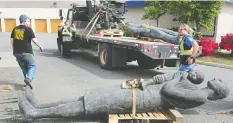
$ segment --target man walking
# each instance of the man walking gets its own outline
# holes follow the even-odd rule
[[[29,17],[25,15],[21,15],[19,19],[20,23],[20,25],[15,27],[12,32],[11,35],[11,43],[13,50],[13,55],[15,56],[18,63],[23,73],[24,77],[24,81],[26,84],[26,86],[29,86],[32,90],[32,86],[31,83],[34,77],[36,69],[36,64],[33,57],[34,55],[32,49],[31,41],[36,45],[37,45],[42,53],[43,50],[41,46],[35,37],[35,35],[32,29],[29,27],[30,23],[30,19]]]

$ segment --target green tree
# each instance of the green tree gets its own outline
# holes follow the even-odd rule
[[[214,19],[221,11],[222,6],[226,3],[223,1],[195,1],[187,0],[184,0],[180,1],[163,1],[162,3],[157,1],[153,1],[147,2],[148,6],[144,8],[145,10],[145,14],[142,18],[153,19],[158,20],[161,16],[167,13],[168,13],[174,16],[174,17],[173,21],[177,21],[181,23],[187,23],[189,22],[193,23],[196,28],[196,31],[199,32],[201,28],[202,27],[208,30],[208,31],[212,31],[214,26]]]
[[[161,2],[159,1],[155,1],[147,0],[149,1],[144,1],[149,5],[145,7],[144,8],[145,13],[142,18],[143,19],[144,19],[156,20],[157,28],[159,24],[159,18],[164,15],[167,11],[167,7],[166,9],[165,4],[161,4]]]

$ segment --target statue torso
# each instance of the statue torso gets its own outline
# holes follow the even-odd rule
[[[205,92],[200,89],[194,84],[193,84],[187,79],[182,78],[179,82],[167,82],[163,87],[161,91],[161,95],[164,101],[165,101],[169,104],[173,106],[174,107],[187,109],[185,108],[191,108],[199,106],[203,104],[207,101],[207,97],[205,93]]]

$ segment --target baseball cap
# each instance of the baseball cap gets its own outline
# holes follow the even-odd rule
[[[26,22],[28,18],[29,20],[30,18],[26,15],[21,15],[19,19],[20,21],[20,23]]]

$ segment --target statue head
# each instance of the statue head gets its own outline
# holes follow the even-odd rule
[[[214,79],[208,81],[207,86],[208,88],[212,90],[212,92],[208,95],[208,99],[210,100],[214,100],[226,98],[229,94],[229,92],[230,94],[229,89],[223,80],[218,78],[214,78]]]
[[[191,82],[194,84],[199,84],[203,82],[204,80],[204,74],[202,72],[198,71],[192,71],[188,72],[188,78],[190,81]]]

